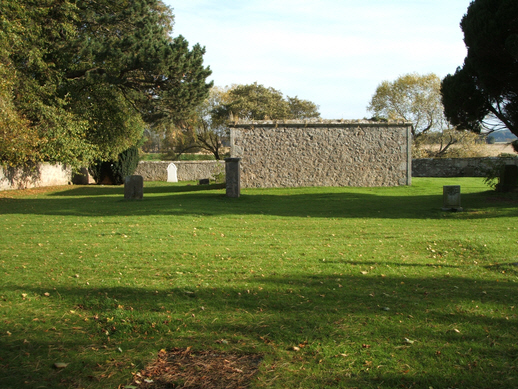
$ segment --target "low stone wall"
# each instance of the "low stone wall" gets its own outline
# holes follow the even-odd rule
[[[508,164],[518,165],[518,158],[502,158],[491,157],[485,158],[433,159],[413,159],[411,166],[413,177],[485,177],[484,170],[499,161]],[[61,164],[41,163],[32,168],[4,168],[0,166],[0,190],[21,189],[46,186],[70,185],[72,174],[71,169]],[[225,173],[225,161],[176,161],[172,162],[177,166],[177,176],[179,181],[195,181],[205,178],[215,178],[216,174]],[[172,161],[148,162],[139,162],[137,170],[134,174],[143,176],[145,181],[167,181],[167,168]],[[365,161],[366,165],[356,166],[361,172],[365,172],[365,177],[361,177],[364,182],[378,176],[383,176],[383,174],[371,172],[372,166],[368,166],[369,161]],[[399,170],[388,165],[387,170],[388,176]],[[344,162],[349,164],[355,159],[351,156],[347,157],[343,155]],[[347,177],[349,165],[339,165],[345,171],[343,175]],[[301,163],[292,167],[286,166],[290,175]],[[399,173],[404,166],[400,165]],[[242,168],[246,168],[246,160]],[[329,173],[323,176],[329,177]],[[355,158],[360,159],[357,155]]]
[[[0,166],[0,190],[22,189],[47,186],[69,185],[71,181],[72,171],[66,165],[60,164],[41,163],[34,166],[21,168],[5,167]]]
[[[331,120],[319,121],[274,121],[238,122],[230,125],[231,133],[231,157],[241,158],[241,184],[242,188],[265,187],[338,186],[350,186],[363,187],[411,185],[411,123],[401,122],[376,122],[364,120],[352,121]]]
[[[141,161],[134,174],[143,176],[144,181],[167,181],[167,167],[173,162],[177,168],[177,175],[178,181],[195,181],[208,178],[213,179],[219,174],[225,172],[225,165],[224,161]]]
[[[518,158],[506,158],[489,157],[485,158],[462,158],[414,159],[412,163],[412,177],[485,177],[485,171],[493,165],[498,162],[518,165]]]

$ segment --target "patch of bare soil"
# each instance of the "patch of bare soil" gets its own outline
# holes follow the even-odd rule
[[[143,370],[135,375],[131,384],[119,388],[158,389],[177,389],[181,388],[202,389],[243,389],[248,388],[253,377],[256,373],[262,358],[260,355],[245,355],[225,353],[214,351],[191,352],[190,348],[184,349],[176,348],[170,351],[160,350],[157,359]]]

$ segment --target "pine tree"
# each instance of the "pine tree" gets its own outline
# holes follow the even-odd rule
[[[182,36],[172,39],[173,14],[160,0],[21,0],[0,3],[0,60],[1,68],[13,76],[12,85],[0,86],[0,92],[6,101],[17,127],[0,123],[1,142],[7,143],[18,152],[0,152],[1,163],[18,163],[31,160],[58,161],[75,164],[85,164],[96,159],[114,160],[120,152],[134,145],[141,139],[144,128],[159,122],[174,122],[190,115],[199,103],[206,98],[212,84],[205,81],[212,71],[203,65],[204,49],[197,44],[190,50],[188,43]],[[28,144],[11,141],[18,138],[20,131],[34,142]]]
[[[518,2],[514,0],[473,0],[461,22],[467,53],[463,66],[458,68],[454,74],[447,75],[442,83],[442,96],[446,117],[453,125],[479,133],[485,127],[489,129],[506,128],[518,136]]]

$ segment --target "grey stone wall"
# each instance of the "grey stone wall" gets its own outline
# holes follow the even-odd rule
[[[411,123],[398,122],[346,121],[259,121],[248,123],[234,123],[230,125],[231,133],[231,156],[241,158],[241,184],[243,188],[265,187],[338,186],[365,186],[363,187],[411,185]]]
[[[463,158],[419,159],[414,159],[412,163],[412,177],[419,177],[485,177],[485,172],[489,167],[497,162],[508,164],[513,164],[518,165],[518,158],[506,158],[489,157],[485,158]]]
[[[21,189],[48,186],[68,185],[71,181],[71,169],[65,165],[61,164],[39,163],[34,166],[28,167],[4,167],[0,166],[0,190]]]
[[[144,181],[167,181],[167,168],[171,162],[177,166],[177,175],[178,181],[194,181],[207,178],[214,179],[217,174],[224,173],[225,167],[224,161],[141,161],[134,174],[143,176]]]

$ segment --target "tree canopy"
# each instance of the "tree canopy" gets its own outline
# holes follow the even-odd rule
[[[214,87],[210,90],[209,97],[200,103],[189,119],[182,122],[180,126],[167,129],[161,136],[167,140],[165,143],[172,147],[170,156],[177,157],[182,153],[200,149],[212,154],[216,160],[220,160],[223,156],[223,142],[229,140],[227,122],[227,118],[221,117],[217,113],[221,106],[227,101],[228,91],[226,88]]]
[[[144,128],[163,122],[175,122],[190,116],[200,102],[205,101],[212,84],[205,81],[212,71],[203,65],[204,49],[198,44],[189,49],[189,44],[182,36],[172,39],[173,15],[170,9],[158,0],[20,0],[0,2],[0,163],[16,164],[43,160],[57,161],[79,165],[98,159],[109,160],[140,141]]]
[[[402,119],[413,123],[413,127],[412,132],[414,140],[423,134],[435,130],[442,130],[445,124],[440,92],[441,81],[439,77],[433,73],[425,75],[414,74],[401,75],[394,81],[383,81],[377,88],[367,109],[377,117],[392,120]]]
[[[295,97],[286,97],[279,91],[271,87],[267,87],[255,83],[247,85],[234,85],[230,87],[213,87],[210,92],[209,97],[204,100],[193,113],[189,119],[182,121],[178,126],[163,127],[148,135],[152,144],[151,138],[163,139],[165,144],[169,149],[169,157],[176,158],[184,152],[201,149],[210,152],[217,160],[223,156],[223,143],[230,138],[227,123],[230,119],[259,120],[271,119],[271,120],[319,118],[318,106],[313,102]]]
[[[226,102],[215,109],[215,115],[225,119],[231,117],[248,120],[283,119],[303,119],[320,118],[319,106],[310,101],[300,99],[297,97],[286,97],[279,91],[271,87],[266,87],[257,83],[245,85],[235,85],[230,88],[226,97]]]
[[[461,24],[467,51],[463,66],[458,68],[454,74],[447,75],[442,82],[442,99],[447,119],[454,125],[460,128],[478,132],[485,128],[491,130],[507,127],[513,134],[518,135],[518,2],[514,0],[474,0],[470,5],[466,14],[462,19]]]

